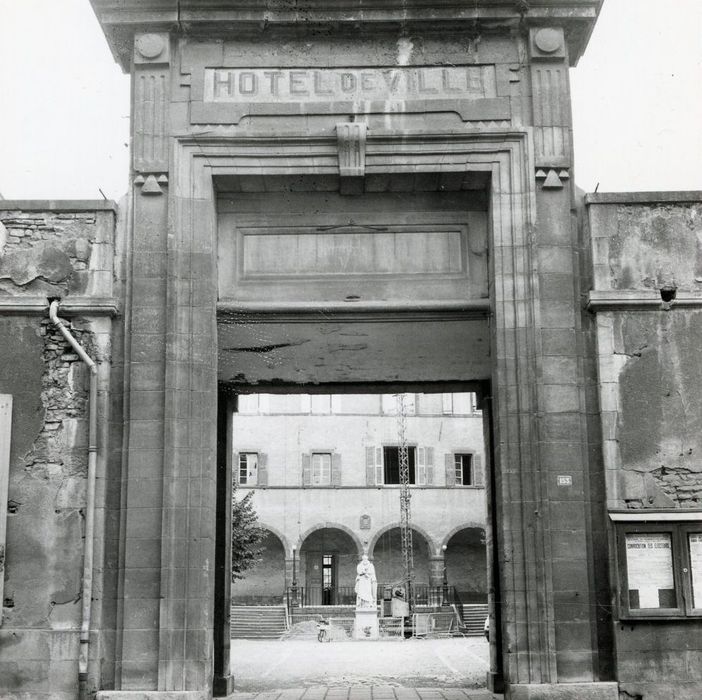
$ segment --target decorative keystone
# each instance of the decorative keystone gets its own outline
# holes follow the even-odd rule
[[[341,194],[362,194],[365,172],[365,156],[367,125],[364,123],[350,122],[336,124],[340,185]]]

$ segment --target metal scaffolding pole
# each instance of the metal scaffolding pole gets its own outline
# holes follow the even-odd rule
[[[414,574],[413,551],[413,538],[411,524],[411,503],[409,461],[406,434],[407,421],[406,416],[405,396],[401,392],[397,397],[397,415],[399,447],[400,505],[401,515],[400,522],[402,555],[404,568],[404,582],[406,595],[410,616],[414,610],[414,589],[413,582]]]

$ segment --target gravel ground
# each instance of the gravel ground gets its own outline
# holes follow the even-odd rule
[[[292,639],[284,641],[231,640],[232,670],[237,691],[258,692],[269,689],[302,688],[317,686],[390,686],[420,688],[484,688],[486,672],[489,668],[489,648],[487,642],[480,637],[425,640],[417,639],[382,641],[346,641],[323,643],[306,639]]]

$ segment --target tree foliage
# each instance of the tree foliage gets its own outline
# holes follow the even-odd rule
[[[258,526],[258,519],[252,501],[254,492],[250,491],[242,499],[238,499],[235,485],[232,496],[232,556],[231,560],[232,574],[232,581],[244,578],[244,573],[254,567],[261,559],[263,550],[259,545],[265,534],[265,529]]]

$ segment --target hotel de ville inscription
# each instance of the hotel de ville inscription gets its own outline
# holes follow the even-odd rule
[[[237,123],[244,115],[298,113],[300,103],[317,113],[360,109],[366,112],[394,111],[401,106],[404,111],[450,111],[458,113],[464,121],[509,118],[508,100],[497,96],[497,81],[495,65],[453,65],[441,66],[282,68],[273,67],[267,68],[236,67],[206,68],[201,76],[200,90],[196,91],[193,123]]]
[[[205,101],[223,102],[240,100],[269,102],[283,100],[299,101],[335,99],[374,100],[396,100],[425,99],[432,96],[443,97],[460,95],[464,97],[481,98],[495,96],[494,66],[453,66],[449,67],[412,67],[387,69],[369,68],[337,69],[206,69]]]

